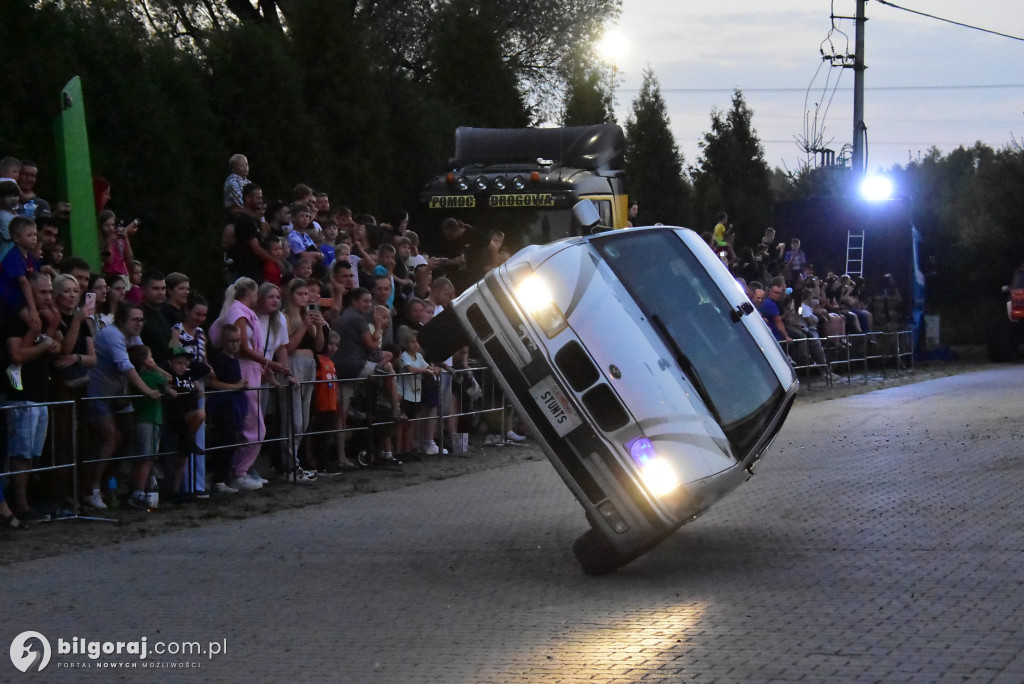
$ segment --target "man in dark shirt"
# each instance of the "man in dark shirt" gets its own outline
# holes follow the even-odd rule
[[[787,333],[778,305],[785,293],[784,285],[777,282],[770,284],[767,294],[767,298],[763,302],[759,311],[778,342],[793,342],[792,338]]]
[[[144,344],[150,348],[154,360],[159,364],[169,360],[171,351],[170,343],[172,335],[172,325],[164,316],[161,311],[161,307],[166,301],[166,285],[163,273],[153,270],[148,270],[143,273],[142,280],[144,324],[140,336]]]
[[[237,277],[248,277],[260,284],[264,281],[263,263],[274,259],[263,246],[261,222],[265,207],[262,189],[254,183],[250,183],[243,188],[243,205],[240,211],[233,213],[234,270]]]
[[[0,364],[6,368],[13,364],[20,365],[20,370],[4,372],[0,385],[0,392],[7,400],[7,405],[13,407],[6,411],[7,431],[7,450],[11,470],[16,473],[13,477],[13,500],[10,505],[18,517],[27,520],[38,519],[39,514],[31,510],[27,498],[28,471],[32,465],[32,460],[41,455],[47,434],[48,422],[48,407],[37,405],[47,401],[50,382],[50,363],[61,351],[60,343],[36,329],[31,329],[20,316],[6,316],[3,322],[3,358]],[[37,310],[51,308],[53,292],[50,277],[35,271],[28,276]]]
[[[487,235],[482,231],[466,224],[460,220],[451,217],[444,220],[441,225],[441,231],[444,238],[441,256],[446,259],[444,266],[445,274],[455,285],[459,293],[463,291],[482,277],[495,254],[491,254],[492,243]]]

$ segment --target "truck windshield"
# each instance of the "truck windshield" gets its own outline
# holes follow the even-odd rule
[[[733,318],[730,304],[698,260],[672,230],[615,233],[591,241],[655,329],[675,355],[677,363],[709,407],[740,458],[744,457],[762,436],[785,393],[769,362],[743,324]]]
[[[505,236],[504,246],[512,253],[529,244],[544,244],[559,239],[580,234],[580,226],[574,219],[571,209],[543,209],[521,208],[496,210],[488,207],[483,209],[456,210],[449,214],[487,233],[493,230],[501,230]]]

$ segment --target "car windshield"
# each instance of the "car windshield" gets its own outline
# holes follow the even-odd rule
[[[594,239],[592,243],[675,355],[677,362],[707,404],[740,457],[745,456],[761,437],[784,395],[784,391],[768,360],[744,325],[733,318],[730,304],[700,262],[672,229],[651,231],[616,233]]]

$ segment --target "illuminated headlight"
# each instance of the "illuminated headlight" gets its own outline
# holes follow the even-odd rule
[[[464,177],[460,177],[457,181],[456,184],[459,190],[464,192],[469,190],[470,186],[470,182],[468,178]]]
[[[649,438],[644,437],[635,440],[628,445],[631,458],[639,466],[642,480],[649,491],[656,496],[663,496],[677,489],[680,485],[679,478],[671,464],[665,459],[657,454]]]
[[[541,328],[549,338],[553,337],[567,326],[565,319],[555,302],[549,288],[539,276],[532,274],[523,279],[516,287],[517,299],[530,316]]]

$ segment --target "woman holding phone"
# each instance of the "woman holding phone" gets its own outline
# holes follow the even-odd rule
[[[311,403],[316,375],[316,355],[324,349],[327,331],[326,325],[317,304],[309,305],[309,287],[304,279],[294,278],[288,282],[284,299],[284,312],[288,328],[288,350],[289,368],[297,383],[291,385],[292,417],[293,429],[296,436],[293,446],[297,482],[308,482],[315,479],[315,471],[306,471],[300,466],[299,451],[302,441],[301,435],[308,430]]]

